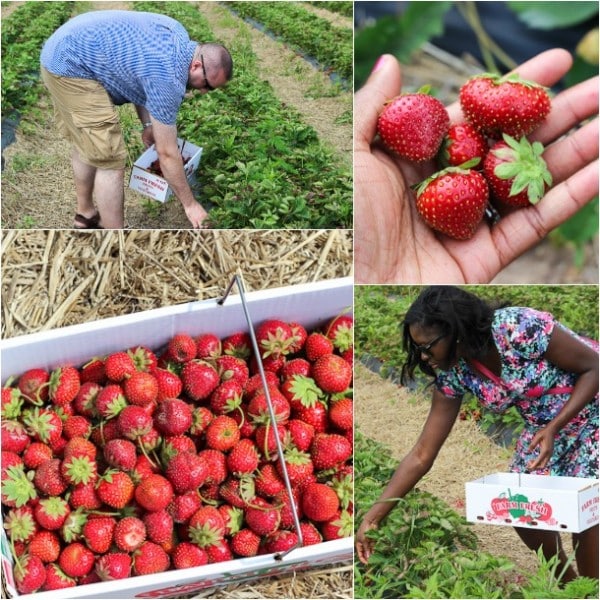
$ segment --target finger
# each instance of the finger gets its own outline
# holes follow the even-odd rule
[[[598,160],[595,160],[549,191],[546,195],[537,205],[528,207],[512,213],[504,218],[492,230],[492,238],[502,265],[505,266],[548,235],[548,233],[564,222],[590,201],[598,192]]]
[[[553,184],[556,185],[565,180],[598,157],[599,145],[598,119],[595,119],[568,136],[554,143],[547,148],[543,156],[553,177]]]
[[[551,111],[543,124],[529,137],[533,141],[540,141],[545,145],[561,136],[586,119],[598,113],[598,77],[594,77],[565,90],[552,99]]]
[[[380,57],[364,86],[355,94],[354,105],[354,132],[355,146],[362,145],[362,149],[369,145],[375,137],[377,120],[379,114],[387,101],[399,94],[401,86],[401,74],[400,65],[394,56],[386,54]]]
[[[572,63],[572,58],[569,52],[565,50],[556,48],[548,50],[539,54],[522,64],[514,70],[524,79],[532,80],[541,85],[549,87],[557,83],[568,71],[571,67]],[[464,121],[458,101],[448,108],[452,123]]]

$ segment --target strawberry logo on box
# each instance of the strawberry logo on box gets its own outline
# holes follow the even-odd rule
[[[550,525],[556,524],[556,520],[552,518],[552,514],[553,510],[551,505],[542,499],[535,501],[529,501],[528,497],[521,493],[517,493],[513,494],[509,489],[506,493],[502,493],[497,497],[492,499],[490,503],[491,511],[488,511],[486,516],[489,521],[505,521],[509,519],[517,520],[522,523],[530,523],[534,521],[542,521],[546,522]]]

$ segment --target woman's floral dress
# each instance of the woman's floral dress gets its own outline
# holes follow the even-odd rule
[[[516,450],[509,469],[515,472],[528,472],[527,463],[538,455],[539,447],[529,454],[528,447],[534,434],[554,418],[569,398],[569,393],[543,393],[556,387],[572,387],[577,379],[576,374],[566,372],[547,361],[544,357],[553,329],[558,326],[598,351],[598,343],[578,336],[555,320],[551,314],[527,308],[511,307],[497,310],[492,323],[493,338],[501,357],[501,384],[495,383],[471,369],[464,359],[460,359],[456,366],[447,371],[439,372],[436,379],[436,386],[446,397],[461,398],[466,391],[472,393],[487,408],[500,414],[514,405],[525,421],[525,427],[516,444]],[[535,472],[553,475],[598,478],[598,394],[595,398],[557,434],[552,455],[547,467],[542,471]]]

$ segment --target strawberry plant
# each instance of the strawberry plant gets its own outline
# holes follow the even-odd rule
[[[275,420],[271,420],[256,356],[246,351],[243,358],[232,354],[245,343],[248,333],[241,331],[222,339],[209,332],[193,337],[183,332],[174,333],[161,349],[140,345],[91,359],[80,366],[66,365],[47,371],[42,368],[30,369],[4,383],[2,409],[2,500],[4,527],[14,564],[14,578],[19,594],[146,574],[292,549],[300,542],[292,509],[295,504],[304,545],[350,536],[352,513],[352,416],[351,366],[340,352],[349,350],[347,333],[354,327],[350,316],[327,318],[319,329],[307,332],[299,323],[273,318],[256,324]],[[318,331],[335,339],[326,353],[312,360],[305,353],[305,340]],[[291,484],[288,491],[274,433],[276,426]],[[311,381],[311,386],[296,385],[300,377]]]

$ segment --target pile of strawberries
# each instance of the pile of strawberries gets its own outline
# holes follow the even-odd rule
[[[307,331],[302,325],[269,318],[256,328],[274,418],[273,422],[248,331],[221,338],[209,332],[194,338],[184,333],[176,334],[159,352],[140,346],[93,359],[78,368],[68,364],[50,371],[34,367],[2,388],[2,500],[5,530],[15,559],[14,578],[18,591],[23,594],[201,565],[260,554],[284,552],[300,544],[297,521],[303,546],[352,534],[352,405],[353,317],[341,315],[329,320],[322,330]],[[282,461],[278,459],[278,435],[292,494],[288,493]]]
[[[428,89],[398,96],[387,103],[378,120],[378,134],[384,145],[402,158],[417,163],[433,160],[440,169],[416,187],[416,207],[423,220],[433,229],[455,239],[464,240],[472,237],[487,213],[495,217],[498,213],[535,204],[542,198],[553,182],[542,155],[545,147],[539,142],[530,143],[526,137],[542,123],[550,111],[550,100],[546,89],[536,83],[524,80],[513,74],[502,76],[483,74],[470,79],[461,87],[459,100],[466,123],[452,125],[443,103],[428,94]]]

